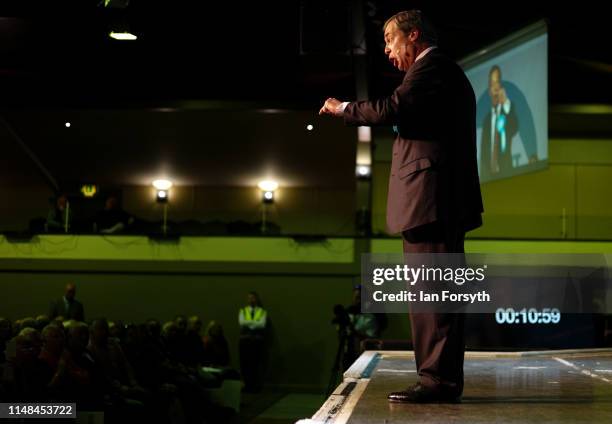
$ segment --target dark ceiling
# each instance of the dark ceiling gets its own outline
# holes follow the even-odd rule
[[[103,8],[100,0],[58,0],[50,3],[30,0],[5,1],[0,6],[0,26],[0,102],[6,105],[31,107],[36,104],[54,107],[120,107],[161,106],[183,99],[215,99],[264,102],[288,107],[311,108],[330,95],[349,99],[354,97],[354,82],[351,56],[345,53],[351,42],[350,1],[292,0],[265,2],[214,2],[131,0],[126,10]],[[389,15],[403,9],[418,7],[431,17],[439,31],[441,47],[456,60],[538,19],[548,19],[550,28],[551,103],[609,103],[609,87],[612,69],[608,15],[601,2],[542,2],[517,0],[496,6],[492,3],[428,1],[364,1],[370,92],[372,96],[385,95],[401,76],[391,66],[382,52],[381,25]],[[139,38],[136,42],[118,42],[107,37],[108,31],[122,19]]]
[[[268,172],[290,185],[351,186],[354,177],[355,133],[338,122],[315,116],[322,100],[330,95],[349,100],[355,98],[354,58],[349,53],[351,45],[350,1],[333,1],[215,2],[132,0],[126,9],[104,9],[102,0],[10,1],[0,2],[0,112],[14,133],[0,128],[0,141],[12,144],[0,162],[0,178],[31,180],[37,169],[16,142],[15,134],[60,182],[90,181],[114,184],[146,184],[152,176],[165,172],[184,184],[244,185]],[[363,1],[367,50],[367,75],[370,98],[388,94],[401,78],[383,55],[381,25],[395,11],[417,7],[431,17],[439,30],[440,47],[457,60],[539,19],[549,20],[550,100],[552,104],[610,103],[612,60],[610,53],[609,16],[600,3],[583,1],[577,4],[520,1],[480,4],[469,2],[417,1]],[[133,42],[110,40],[107,33],[124,21],[139,38]],[[310,121],[316,126],[312,134],[303,130]],[[69,130],[63,127],[65,120],[74,122]],[[270,109],[281,109],[283,113],[270,113]]]
[[[23,110],[7,112],[4,124],[0,123],[0,142],[7,147],[0,158],[0,180],[23,186],[42,177],[28,156],[16,146],[20,140],[31,149],[62,188],[75,183],[95,183],[108,186],[135,185],[149,185],[155,178],[168,177],[177,185],[254,186],[264,178],[276,179],[283,186],[343,187],[349,189],[354,188],[355,152],[355,131],[347,130],[340,121],[328,119],[315,121],[315,113],[225,109],[221,110],[152,111],[136,110],[97,110],[73,111]],[[314,122],[312,132],[305,127]],[[70,129],[64,126],[65,121],[71,123]]]

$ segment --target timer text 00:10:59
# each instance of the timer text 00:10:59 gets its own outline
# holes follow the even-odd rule
[[[497,324],[557,324],[560,322],[561,316],[559,309],[555,308],[544,308],[540,310],[533,308],[528,309],[524,308],[518,311],[511,308],[500,308],[496,310],[495,316]]]

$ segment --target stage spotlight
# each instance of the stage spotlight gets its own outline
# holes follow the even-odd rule
[[[366,179],[370,178],[371,174],[371,166],[367,165],[357,165],[356,170],[356,176],[360,179]]]
[[[272,191],[264,191],[263,194],[263,202],[266,203],[273,203],[274,199],[274,192]]]
[[[162,190],[166,191],[170,189],[173,185],[171,181],[164,179],[153,180],[152,185],[158,190]]]
[[[306,127],[306,128],[308,131],[312,131],[314,127],[313,126],[312,124],[308,124]]]
[[[274,203],[274,192],[278,187],[278,182],[270,180],[262,181],[257,185],[262,192],[262,201],[265,203]]]
[[[274,192],[278,187],[279,186],[278,182],[271,180],[265,180],[258,183],[258,187],[263,191],[267,191]]]
[[[71,123],[69,122],[65,122],[65,126],[66,128],[70,128],[71,127]]]
[[[371,127],[365,126],[359,126],[358,129],[358,141],[361,142],[371,142]]]
[[[168,228],[167,221],[168,211],[168,207],[169,189],[173,186],[172,182],[166,179],[158,179],[151,182],[157,191],[156,195],[156,199],[158,203],[163,204],[163,214],[162,233],[166,237]]]
[[[156,198],[158,203],[164,203],[168,201],[168,191],[164,190],[159,190],[158,189]]]
[[[169,190],[172,186],[172,182],[168,180],[162,179],[157,180],[153,181],[152,185],[154,186],[157,191],[157,195],[156,196],[157,202],[162,203],[167,203],[169,195]]]
[[[267,215],[266,217],[268,207],[267,205],[274,203],[274,199],[275,197],[274,192],[278,189],[279,185],[278,182],[271,180],[265,180],[258,183],[258,186],[262,193],[261,222],[261,230],[262,234],[267,232],[267,227]]]

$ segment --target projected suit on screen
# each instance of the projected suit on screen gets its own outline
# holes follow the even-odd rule
[[[501,76],[501,70],[496,64],[489,72],[489,86],[488,90],[491,101],[491,107],[483,120],[480,153],[480,179],[485,180],[493,178],[498,174],[504,174],[509,172],[513,169],[512,156],[512,141],[518,131],[518,121],[515,109],[503,86]]]

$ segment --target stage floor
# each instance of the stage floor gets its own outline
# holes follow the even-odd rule
[[[307,422],[314,423],[384,424],[401,423],[485,423],[495,422],[510,423],[612,423],[612,349],[592,349],[588,350],[501,353],[497,352],[467,352],[465,363],[465,388],[461,404],[388,404],[386,397],[389,392],[401,390],[416,381],[416,371],[412,352],[401,352],[369,351],[364,353],[344,375],[344,380],[316,414]]]

